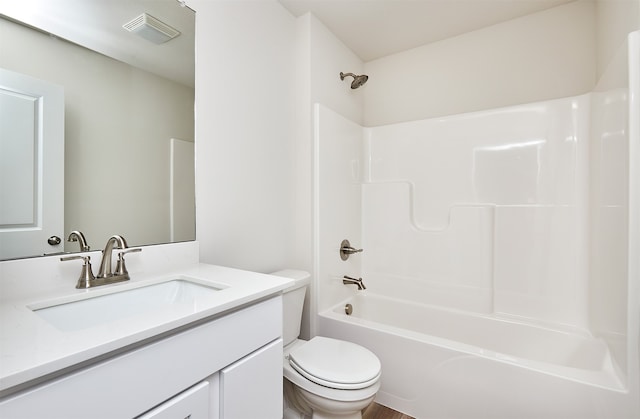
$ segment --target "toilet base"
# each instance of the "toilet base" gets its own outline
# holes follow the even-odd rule
[[[298,396],[298,398],[303,400],[312,410],[311,419],[362,419],[362,411],[374,401],[375,394],[363,400],[351,401],[348,402],[331,400],[309,392],[299,387],[294,386],[294,391]]]
[[[285,379],[283,381],[283,394],[284,398],[283,403],[283,419],[311,419],[312,411],[306,402],[300,398],[300,397],[295,391],[295,387],[289,380]]]
[[[375,393],[365,399],[347,402],[331,400],[307,391],[298,387],[285,378],[283,381],[284,387],[283,419],[362,419],[362,411],[372,403],[375,397]]]

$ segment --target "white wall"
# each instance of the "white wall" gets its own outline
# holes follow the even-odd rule
[[[296,19],[275,1],[213,2],[194,0],[187,3],[196,10],[196,82],[198,86],[196,101],[196,164],[197,238],[200,242],[201,261],[265,272],[289,267],[313,271],[313,147],[312,104],[318,101],[326,102],[359,121],[362,117],[362,91],[353,91],[338,77],[341,71],[362,72],[362,62],[315,18],[309,15]],[[310,335],[308,303],[303,324],[303,335]]]
[[[353,247],[362,248],[361,209],[361,198],[364,163],[362,126],[319,104],[314,108],[314,122],[316,129],[314,141],[316,157],[315,172],[315,188],[317,195],[315,219],[317,223],[315,233],[318,263],[315,276],[317,289],[316,297],[318,313],[351,295],[356,289],[354,285],[346,285],[342,283],[343,276],[358,277],[362,276],[362,264],[363,254],[354,254],[344,261],[340,258],[339,250],[342,240],[348,239]]]
[[[596,91],[606,91],[618,88],[627,88],[628,82],[627,37],[630,32],[640,29],[640,0],[596,0],[596,9],[597,59],[596,66],[598,82]]]
[[[640,1],[636,0],[596,0],[596,10],[597,58],[596,65],[598,79],[604,74],[613,61],[621,57],[626,57],[627,51],[623,49],[627,46],[626,39],[628,34],[636,30],[640,29]],[[612,88],[626,86],[627,80],[620,80],[620,85],[610,87]]]
[[[300,18],[308,21],[310,34],[310,41],[309,46],[311,53],[310,60],[311,64],[309,77],[311,85],[311,104],[320,103],[334,110],[344,116],[358,123],[362,123],[364,112],[364,93],[365,87],[358,89],[350,89],[351,78],[340,80],[339,72],[361,74],[364,69],[364,63],[349,49],[313,15],[307,15]]]
[[[169,154],[171,137],[194,141],[193,114],[194,89],[138,69],[100,54],[0,18],[0,39],[12,42],[1,42],[0,67],[65,86],[65,234],[73,230],[82,230],[93,249],[102,248],[110,235],[124,234],[130,246],[153,243],[169,242]],[[73,252],[78,250],[76,243],[67,243]],[[128,181],[127,177],[135,173],[135,178]]]
[[[317,128],[314,124],[314,104],[320,103],[334,109],[356,121],[361,121],[363,116],[363,89],[351,90],[349,80],[341,81],[338,73],[345,72],[361,73],[364,66],[360,59],[337,38],[313,15],[307,14],[297,18],[297,75],[296,138],[295,142],[296,152],[296,250],[298,266],[313,273],[312,298],[308,296],[303,319],[302,336],[314,335],[315,326],[311,324],[315,319],[310,313],[316,313],[318,283],[321,269],[328,261],[313,256],[319,252],[327,252],[337,254],[339,240],[329,249],[321,249],[318,245],[317,216],[314,212],[319,204],[314,196],[314,160],[316,156],[314,148],[314,134]],[[337,208],[351,208],[349,203],[332,201],[327,197],[322,197]],[[347,225],[359,226],[358,218],[348,219],[345,212],[343,220]],[[343,230],[334,232],[340,237],[347,238],[348,232]]]
[[[366,63],[365,70],[370,77],[365,94],[365,126],[374,126],[403,121],[407,121],[576,95],[591,91],[595,82],[595,6],[592,1],[581,0],[472,32]]]
[[[295,177],[294,170],[295,40],[295,19],[275,1],[212,1],[194,0],[187,3],[196,10],[196,111],[196,196],[197,238],[200,242],[200,261],[263,272],[268,272],[293,266]]]

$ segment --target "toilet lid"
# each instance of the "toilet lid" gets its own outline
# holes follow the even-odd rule
[[[311,381],[327,387],[339,389],[359,389],[367,387],[375,383],[379,378],[381,371],[381,365],[379,359],[369,350],[359,345],[349,342],[323,337],[315,337],[301,346],[294,348],[289,355],[289,363],[296,371]]]

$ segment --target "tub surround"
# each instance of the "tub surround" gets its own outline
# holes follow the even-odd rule
[[[366,128],[319,103],[314,111],[317,257],[316,291],[317,317],[316,332],[324,336],[349,340],[370,349],[380,358],[385,372],[376,401],[417,417],[477,418],[519,417],[629,418],[640,413],[638,354],[637,258],[636,189],[631,187],[638,161],[633,151],[639,142],[634,99],[639,91],[632,76],[627,88],[622,83],[583,95],[450,116]],[[346,262],[339,258],[338,245],[346,236],[365,251]],[[637,75],[638,37],[638,31],[629,36],[629,75]],[[341,284],[344,274],[365,279],[367,291],[357,291]],[[345,303],[353,305],[353,316],[344,315]]]
[[[362,276],[369,288],[394,297],[477,313],[499,313],[582,328],[588,328],[586,281],[587,194],[588,190],[586,160],[588,155],[590,94],[479,112],[377,127],[363,128],[322,105],[316,105],[317,142],[319,150],[319,215],[321,228],[319,233],[320,251],[332,249],[326,256],[327,264],[320,266],[319,312],[323,311],[350,294],[337,278],[343,275]],[[348,236],[366,250],[352,261],[342,262],[334,253],[341,236]]]
[[[82,263],[59,262],[59,256],[0,262],[0,396],[4,396],[41,380],[73,369],[74,365],[82,364],[159,336],[170,334],[194,324],[210,320],[277,294],[292,283],[289,279],[217,266],[198,263],[198,242],[143,247],[143,252],[128,255],[127,262],[132,280],[127,282],[83,290],[74,289]],[[34,313],[29,307],[45,305],[49,302],[59,302],[89,295],[96,296],[155,283],[172,278],[192,278],[220,289],[211,296],[198,301],[196,305],[179,305],[101,324],[89,328],[64,332],[57,329]],[[97,253],[92,261],[99,260],[99,253]],[[119,308],[114,306],[114,316]]]

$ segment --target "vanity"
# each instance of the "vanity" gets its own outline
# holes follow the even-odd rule
[[[281,291],[291,283],[290,279],[198,263],[197,241],[184,243],[144,247],[143,252],[128,256],[130,281],[83,290],[74,289],[80,264],[59,263],[59,257],[0,262],[0,417],[5,418],[258,418],[282,418],[282,310]]]

